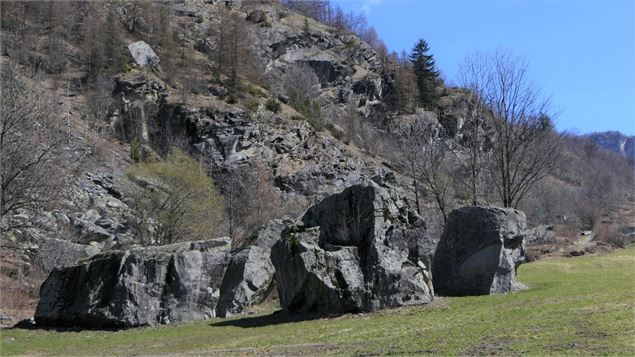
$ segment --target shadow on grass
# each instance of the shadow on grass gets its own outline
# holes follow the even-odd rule
[[[110,331],[114,332],[129,329],[134,329],[131,327],[115,327],[109,326],[99,327],[80,325],[73,325],[67,324],[58,326],[50,325],[43,325],[34,323],[32,319],[27,319],[20,321],[12,327],[7,328],[7,330],[11,329],[34,330],[52,331],[59,332],[71,332],[94,331]]]
[[[209,326],[216,327],[232,326],[244,328],[250,328],[281,324],[298,322],[314,320],[324,318],[330,318],[339,316],[340,315],[310,314],[297,314],[299,315],[290,314],[282,310],[279,310],[271,314],[258,316],[227,320],[210,323]]]

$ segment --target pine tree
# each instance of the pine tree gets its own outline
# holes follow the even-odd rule
[[[427,42],[420,38],[413,48],[408,58],[412,64],[416,80],[419,93],[419,104],[425,107],[429,107],[434,105],[437,99],[436,82],[439,73],[435,68],[435,61],[432,54],[428,54],[430,49]]]

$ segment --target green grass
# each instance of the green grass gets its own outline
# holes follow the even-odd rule
[[[349,315],[333,318],[302,321],[290,321],[279,315],[262,314],[225,320],[221,319],[175,326],[141,328],[118,332],[102,331],[60,332],[40,330],[6,330],[1,333],[2,355],[28,354],[33,355],[113,355],[187,353],[220,355],[267,354],[351,355],[356,354],[459,354],[478,355],[482,354],[523,355],[565,354],[602,355],[635,355],[635,247],[602,256],[552,259],[524,265],[519,269],[519,280],[530,286],[530,290],[504,295],[438,299],[428,306],[387,310],[375,313]]]

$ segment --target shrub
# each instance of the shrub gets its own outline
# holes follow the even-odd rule
[[[121,62],[121,72],[125,73],[131,71],[132,69],[132,68],[126,59],[122,57]]]
[[[344,141],[344,133],[331,123],[327,123],[325,126],[328,131],[330,132],[333,137],[341,141]],[[346,144],[350,143],[348,142],[350,141],[345,141]]]
[[[300,242],[299,234],[297,233],[291,233],[287,238],[289,245],[292,249],[298,246]]]
[[[609,243],[617,247],[624,248],[625,246],[625,238],[618,225],[607,223],[600,223],[596,230],[597,232],[597,239],[604,242]]]
[[[271,99],[268,99],[265,105],[266,109],[272,112],[276,113],[280,112],[281,108],[281,104],[274,98],[269,98]]]
[[[214,181],[201,168],[198,162],[179,149],[173,148],[171,153],[162,161],[148,163],[146,162],[137,163],[127,172],[127,176],[139,186],[131,193],[131,205],[135,214],[134,222],[131,222],[140,243],[146,245],[163,245],[185,240],[209,239],[208,235],[214,232],[222,217],[222,198],[216,189]]]
[[[246,104],[246,108],[250,111],[252,112],[256,112],[257,111],[260,104],[259,103],[257,100],[251,100]]]
[[[233,93],[228,96],[227,103],[232,104],[236,104],[238,100],[237,99],[236,95]]]
[[[137,139],[133,139],[130,143],[130,158],[137,164],[140,160],[141,162],[142,154],[141,147]]]
[[[307,117],[307,122],[317,131],[322,131],[324,128],[324,121],[322,117],[320,116],[316,117],[310,116],[311,117]]]
[[[261,89],[251,83],[248,82],[244,84],[245,90],[250,94],[257,97],[263,97],[263,93]]]
[[[298,107],[299,111],[307,120],[317,131],[322,131],[324,128],[325,122],[319,106],[317,102],[309,101]]]

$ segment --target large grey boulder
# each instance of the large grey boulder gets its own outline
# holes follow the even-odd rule
[[[334,313],[368,311],[391,307],[427,303],[433,300],[433,291],[428,269],[434,249],[434,241],[428,237],[423,220],[407,204],[400,194],[383,180],[376,180],[349,187],[339,194],[331,195],[309,209],[300,220],[286,228],[280,240],[272,247],[271,258],[276,270],[276,278],[281,307],[292,313]]]
[[[271,248],[280,238],[282,232],[292,221],[288,219],[277,219],[270,222],[258,231],[250,245],[232,253],[231,261],[225,273],[222,284],[220,297],[216,309],[217,316],[224,317],[230,314],[242,312],[245,308],[262,302],[269,294],[275,285],[274,278],[275,270],[270,257]]]
[[[557,238],[552,225],[541,225],[533,228],[527,232],[527,235],[525,240],[528,245],[537,245],[555,243]]]
[[[434,256],[433,273],[434,288],[437,294],[445,296],[485,295],[495,293],[505,293],[520,289],[524,286],[515,280],[517,266],[524,262],[524,237],[526,233],[526,219],[524,213],[515,209],[479,206],[456,209],[450,213]]]
[[[149,45],[143,41],[137,41],[127,46],[133,58],[138,65],[142,67],[153,67],[159,64],[160,60],[159,58]]]
[[[35,314],[36,323],[44,325],[69,325],[100,328],[109,327],[129,327],[179,321],[199,320],[214,317],[222,278],[230,258],[230,239],[222,238],[206,241],[179,243],[161,247],[147,248],[129,251],[116,251],[97,255],[89,260],[74,266],[54,269],[41,287],[40,298]]]

